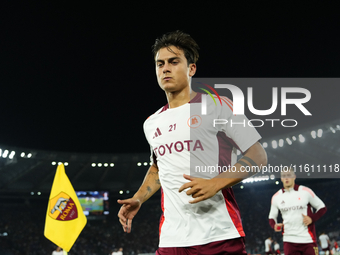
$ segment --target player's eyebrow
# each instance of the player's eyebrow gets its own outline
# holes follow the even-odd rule
[[[175,60],[180,60],[180,57],[171,57],[173,58],[169,58],[168,61],[169,62],[171,62]],[[160,62],[164,63],[165,61],[161,59],[157,59],[156,61],[157,62],[155,63]]]

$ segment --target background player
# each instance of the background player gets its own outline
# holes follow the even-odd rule
[[[286,172],[281,172],[281,180],[283,184],[283,188],[274,194],[272,198],[269,216],[269,223],[276,232],[283,231],[284,250],[284,254],[302,254],[313,255],[318,254],[318,249],[316,237],[315,227],[314,223],[326,212],[326,207],[319,197],[316,196],[312,190],[304,186],[295,184],[296,176],[293,169],[290,169]],[[277,223],[277,218],[279,210],[281,212],[283,223]],[[311,206],[317,210],[314,214],[312,211]]]
[[[272,243],[273,241],[271,237],[268,237],[265,241],[265,254],[268,255],[273,254],[272,249]]]
[[[144,124],[144,131],[151,148],[151,159],[152,163],[140,188],[131,199],[117,200],[122,206],[118,214],[119,219],[125,231],[130,233],[132,220],[143,203],[149,198],[162,186],[162,205],[163,215],[160,222],[160,244],[156,254],[195,254],[201,252],[207,254],[220,254],[228,252],[232,254],[246,254],[243,238],[244,234],[239,211],[231,186],[250,176],[247,172],[239,173],[242,166],[263,165],[267,163],[266,153],[258,141],[261,137],[253,127],[241,127],[233,129],[226,126],[213,127],[212,122],[208,122],[209,118],[218,118],[217,114],[226,119],[234,118],[240,121],[246,116],[235,116],[227,106],[215,106],[211,99],[208,103],[208,108],[212,111],[209,115],[205,116],[208,127],[201,126],[198,130],[203,131],[204,135],[197,134],[196,140],[192,137],[191,128],[187,123],[194,109],[201,109],[201,94],[191,91],[191,78],[196,72],[196,62],[198,58],[197,44],[189,35],[177,31],[165,35],[161,38],[157,39],[153,49],[156,66],[156,74],[159,85],[166,95],[168,104],[160,109],[146,120]],[[228,173],[216,174],[207,178],[195,178],[190,175],[190,166],[196,160],[205,165],[212,165],[222,163],[226,165],[235,165],[237,173],[232,175]],[[237,162],[236,150],[233,148],[238,148],[244,153],[244,157]]]
[[[55,249],[52,253],[52,255],[63,255],[64,253],[61,247],[58,246],[56,249],[56,251]]]
[[[319,237],[320,245],[321,249],[323,250],[321,251],[324,251],[326,255],[329,255],[331,251],[331,249],[330,251],[331,245],[328,235],[324,234],[326,233],[324,231]]]
[[[281,254],[280,250],[280,246],[278,242],[276,240],[274,243],[274,250],[276,255],[277,255]]]

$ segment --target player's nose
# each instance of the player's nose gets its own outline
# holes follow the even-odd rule
[[[164,74],[168,72],[172,72],[171,71],[169,63],[165,63],[163,66],[163,70],[162,70]]]

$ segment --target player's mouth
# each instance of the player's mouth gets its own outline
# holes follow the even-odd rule
[[[162,79],[167,81],[173,78],[170,77],[165,77]]]

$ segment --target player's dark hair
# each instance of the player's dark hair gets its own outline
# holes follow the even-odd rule
[[[152,47],[152,51],[154,56],[155,57],[158,51],[163,48],[167,48],[169,51],[173,52],[170,48],[170,46],[174,46],[178,48],[179,49],[183,50],[185,56],[187,60],[188,64],[196,63],[197,62],[199,57],[199,52],[198,54],[199,47],[197,44],[190,35],[178,30],[177,31],[171,32],[165,34],[161,37],[157,39]]]

